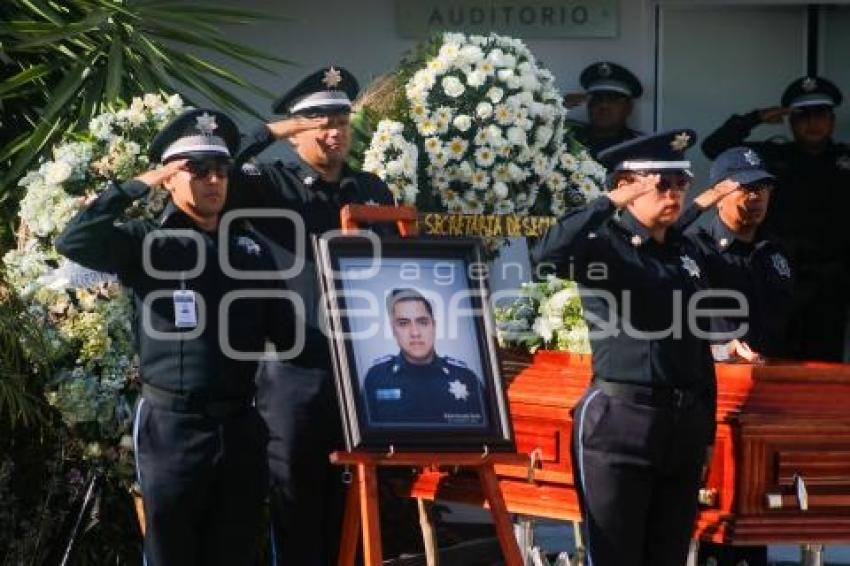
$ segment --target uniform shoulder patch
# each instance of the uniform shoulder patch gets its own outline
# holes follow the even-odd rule
[[[463,361],[449,356],[445,356],[444,359],[447,363],[454,366],[463,368],[468,369],[468,365]]]
[[[261,172],[258,166],[254,163],[250,162],[247,162],[242,165],[241,169],[242,173],[248,176],[260,176]]]

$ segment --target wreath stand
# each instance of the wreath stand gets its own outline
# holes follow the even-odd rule
[[[377,469],[382,466],[398,466],[428,468],[448,467],[468,469],[476,473],[492,516],[498,539],[506,566],[523,566],[524,562],[519,549],[510,518],[493,465],[528,465],[528,456],[514,453],[490,453],[485,444],[483,453],[438,453],[426,452],[396,453],[391,445],[386,454],[357,451],[336,451],[329,456],[333,464],[353,467],[353,479],[347,494],[338,562],[338,566],[353,566],[356,558],[358,535],[362,532],[364,566],[381,566],[383,559],[380,530],[378,496]],[[355,232],[362,223],[396,223],[401,236],[408,237],[418,235],[417,210],[411,207],[389,207],[362,205],[349,205],[340,210],[342,232]],[[427,523],[423,501],[419,500],[420,519],[424,528]],[[436,562],[432,554],[435,549],[427,552],[429,565]]]

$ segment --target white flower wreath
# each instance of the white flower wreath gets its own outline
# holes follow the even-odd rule
[[[69,425],[98,423],[100,440],[115,442],[126,432],[131,413],[128,383],[138,370],[133,347],[132,303],[114,276],[90,271],[63,258],[55,250],[53,240],[82,207],[104,189],[109,178],[128,179],[147,169],[150,165],[143,150],[166,122],[185,109],[180,95],[149,94],[132,100],[126,108],[98,115],[90,121],[87,132],[69,134],[52,150],[52,158],[26,174],[19,183],[26,191],[20,205],[19,215],[21,223],[17,249],[8,252],[3,259],[9,281],[29,304],[29,310],[43,321],[42,330],[54,350],[55,374],[50,378],[48,398]],[[148,198],[137,203],[127,211],[126,217],[153,217],[163,210],[166,196],[165,191],[152,191]]]

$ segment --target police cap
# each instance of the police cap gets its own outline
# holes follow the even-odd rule
[[[842,101],[842,94],[835,84],[825,78],[814,76],[806,76],[796,80],[787,87],[782,96],[781,103],[783,107],[800,108],[823,106],[832,107],[840,105]]]
[[[738,146],[726,150],[719,155],[712,164],[709,172],[710,184],[715,185],[727,179],[746,185],[757,181],[774,179],[774,176],[765,170],[763,161],[753,148]]]
[[[597,62],[584,69],[580,76],[580,84],[588,93],[603,92],[615,92],[631,98],[639,98],[643,91],[642,85],[635,75],[624,67],[612,62]]]
[[[696,142],[697,137],[695,132],[690,129],[678,129],[643,136],[629,140],[605,149],[597,155],[597,160],[611,172],[620,171],[682,171],[689,172],[691,164],[684,156],[684,152]]]
[[[191,159],[217,157],[228,159],[236,153],[239,147],[240,138],[237,126],[228,116],[219,111],[207,109],[193,109],[182,113],[162,128],[152,141],[148,151],[148,156],[151,163],[163,163],[178,158],[187,158]]]
[[[306,77],[273,103],[272,110],[276,113],[281,114],[300,115],[323,114],[350,110],[352,103],[359,91],[359,86],[355,77],[348,71],[341,67],[330,66],[322,69]]]

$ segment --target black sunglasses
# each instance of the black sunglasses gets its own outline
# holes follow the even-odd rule
[[[212,158],[210,159],[190,159],[186,164],[184,168],[194,177],[199,178],[206,178],[211,173],[215,173],[217,177],[228,177],[233,167],[233,161],[229,159]]]
[[[686,191],[691,184],[691,177],[686,175],[672,174],[662,174],[659,179],[656,185],[656,190],[659,192],[664,192],[672,190],[681,191]]]
[[[757,193],[767,191],[772,191],[774,188],[774,184],[767,182],[753,182],[755,183],[744,184],[740,186],[741,190],[753,193]]]

